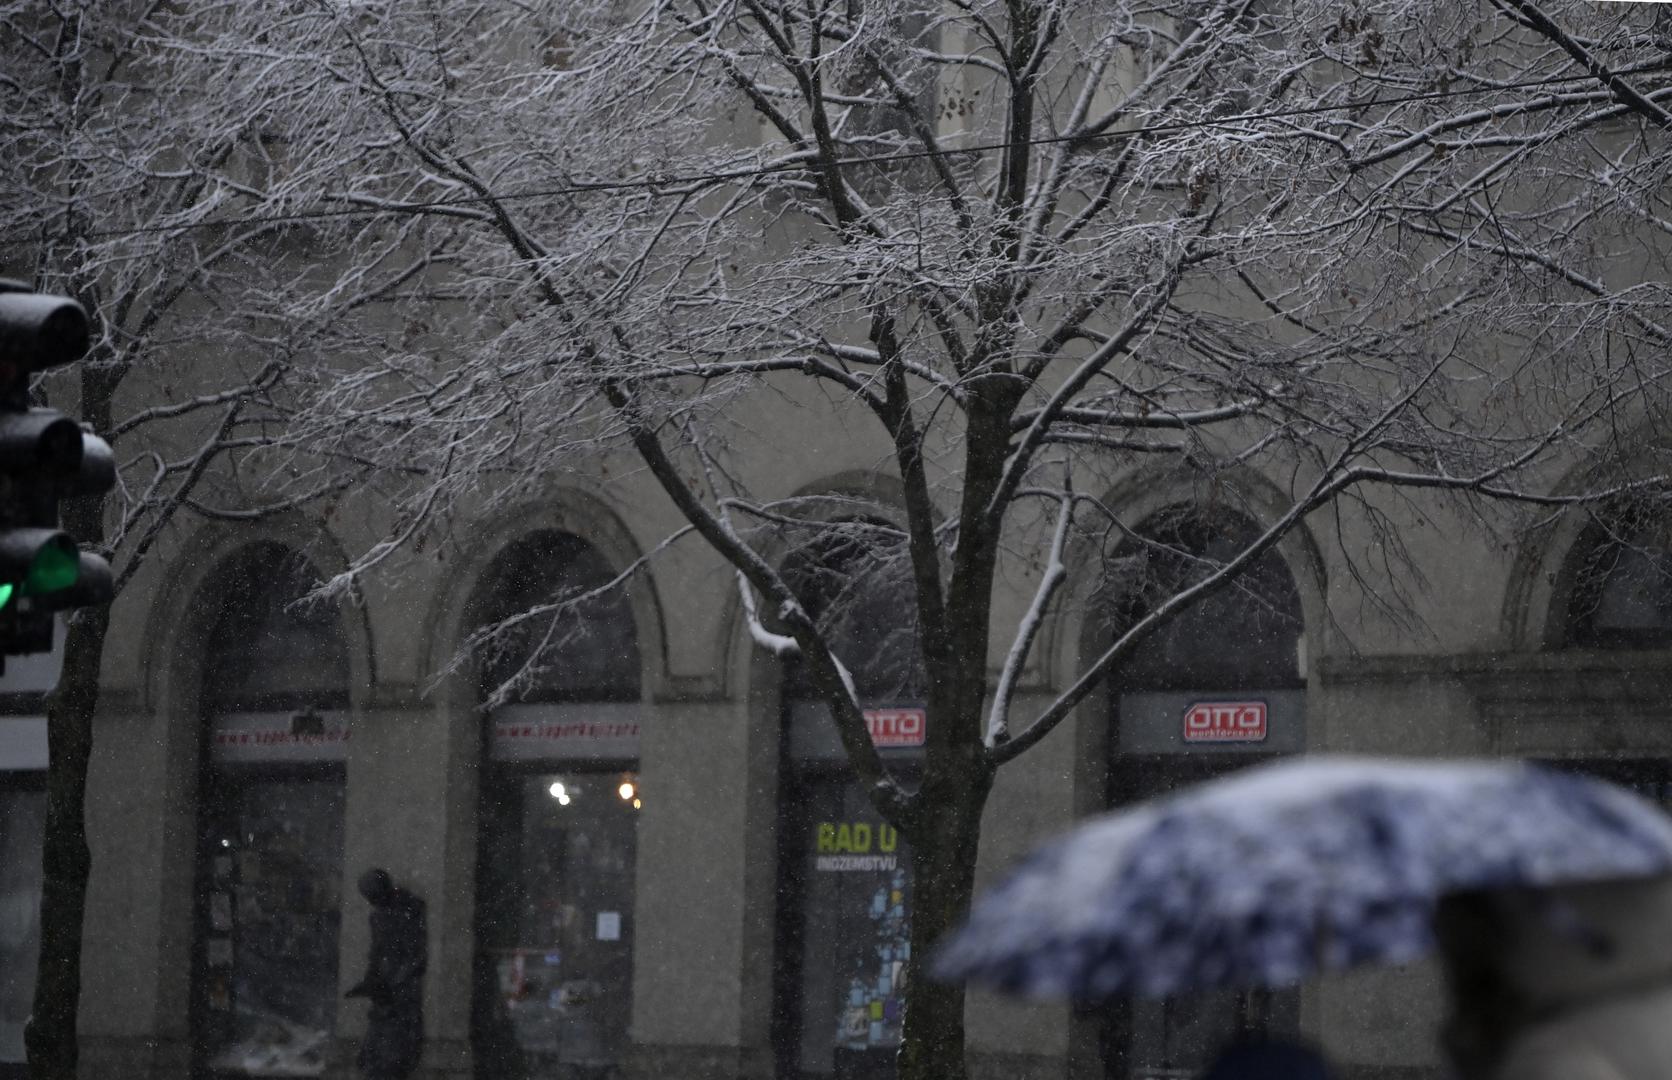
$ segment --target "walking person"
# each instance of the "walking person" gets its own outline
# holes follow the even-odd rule
[[[386,870],[378,868],[366,871],[359,879],[358,890],[371,906],[370,923],[371,937],[366,974],[346,995],[350,997],[366,997],[371,1004],[366,1034],[356,1060],[366,1080],[403,1080],[417,1068],[423,1039],[421,984],[427,964],[427,947],[424,902],[409,890],[396,886]]]

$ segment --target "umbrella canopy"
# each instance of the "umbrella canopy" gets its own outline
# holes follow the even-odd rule
[[[1404,761],[1317,756],[1257,767],[1167,797],[1093,819],[1030,856],[1005,882],[976,901],[969,922],[950,937],[935,961],[938,978],[975,980],[1021,994],[1097,1000],[1129,992],[1151,997],[1213,987],[1286,985],[1319,970],[1414,959],[1433,947],[1430,919],[1439,895],[1466,890],[1532,888],[1573,882],[1649,876],[1672,870],[1672,820],[1651,804],[1608,783],[1527,763]]]

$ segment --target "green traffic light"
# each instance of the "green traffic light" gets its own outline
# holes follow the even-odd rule
[[[43,595],[72,587],[76,584],[79,574],[79,554],[76,549],[56,544],[47,544],[39,551],[29,567],[22,589],[25,595]],[[0,607],[5,602],[0,599]]]
[[[14,586],[10,583],[0,584],[0,609],[3,609],[10,601],[14,592]]]

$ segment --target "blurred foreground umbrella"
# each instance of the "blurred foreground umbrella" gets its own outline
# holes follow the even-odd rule
[[[1652,875],[1672,869],[1672,820],[1651,804],[1611,784],[1526,763],[1410,761],[1313,757],[1249,769],[1171,796],[1093,819],[1034,854],[1001,885],[977,900],[969,922],[950,938],[935,962],[938,978],[966,978],[1022,994],[1096,1000],[1127,993],[1158,997],[1195,988],[1290,985],[1314,971],[1415,959],[1434,945],[1430,921],[1438,896],[1455,891],[1531,887]]]

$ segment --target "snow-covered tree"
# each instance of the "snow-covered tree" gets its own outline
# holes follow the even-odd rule
[[[800,665],[829,705],[853,770],[913,850],[912,968],[900,1076],[963,1076],[964,989],[927,979],[922,965],[969,904],[982,813],[996,772],[1050,733],[1148,634],[1240,576],[1318,511],[1352,515],[1394,549],[1389,489],[1555,508],[1662,488],[1663,472],[1614,469],[1620,449],[1658,419],[1670,335],[1667,23],[1655,6],[1387,0],[652,0],[545,5],[364,2],[248,5],[184,52],[222,58],[221,86],[261,78],[285,109],[283,169],[314,198],[308,236],[345,276],[435,251],[422,272],[433,299],[367,312],[404,328],[320,383],[288,464],[308,483],[331,483],[368,466],[397,487],[397,529],[357,565],[376,566],[460,499],[511,500],[608,453],[632,452],[694,531],[733,568],[755,643]],[[868,738],[838,598],[786,553],[841,550],[846,573],[893,573],[910,602],[929,743],[915,787],[892,775]],[[1259,526],[1233,553],[1184,552],[1101,496],[1118,478],[1147,473],[1194,482],[1206,504],[1244,506]],[[1108,638],[1046,707],[1019,711],[1013,691],[1056,612],[1103,598]],[[774,482],[784,458],[828,444],[829,432],[869,452],[899,498],[792,499]],[[1031,603],[995,607],[1000,575],[1027,575]],[[808,439],[759,442],[794,423]]]
[[[283,495],[237,492],[235,464],[278,432],[282,387],[342,324],[328,317],[295,322],[301,295],[286,214],[297,194],[275,163],[274,135],[294,118],[283,102],[261,98],[259,69],[245,72],[241,94],[211,92],[195,44],[213,38],[214,21],[161,2],[41,4],[8,1],[0,6],[0,258],[0,273],[36,290],[75,296],[93,317],[93,346],[83,362],[40,379],[35,389],[44,400],[84,419],[113,446],[119,484],[109,497],[73,499],[63,503],[63,527],[113,564],[117,597],[160,547],[171,524],[184,517],[250,518],[299,504],[318,493],[299,486]],[[26,1043],[31,1077],[75,1077],[82,928],[89,858],[82,810],[109,610],[89,607],[70,619],[59,682],[47,700],[50,758],[38,977]],[[327,298],[339,316],[389,283],[375,275],[344,284]]]

